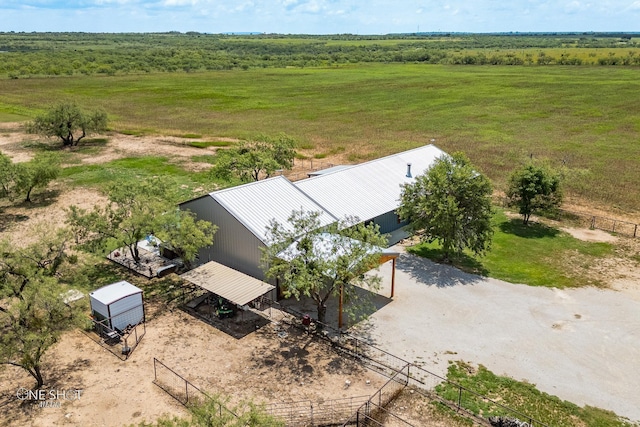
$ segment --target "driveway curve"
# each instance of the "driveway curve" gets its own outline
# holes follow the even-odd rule
[[[640,298],[620,292],[593,288],[565,289],[532,287],[469,274],[448,266],[440,265],[419,257],[404,253],[398,258],[396,276],[396,295],[393,301],[374,313],[366,333],[378,347],[412,362],[421,362],[427,370],[445,376],[449,360],[460,360],[483,365],[495,373],[532,383],[540,390],[580,405],[589,405],[611,410],[636,422],[640,419]],[[387,287],[390,282],[391,267],[389,262],[379,270]],[[388,288],[380,292],[388,295]]]

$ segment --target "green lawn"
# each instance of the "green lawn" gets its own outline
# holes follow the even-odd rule
[[[465,270],[516,283],[522,283],[534,286],[542,286],[564,288],[601,284],[588,274],[587,266],[593,261],[613,254],[614,246],[608,243],[585,242],[574,238],[565,232],[537,223],[531,223],[525,227],[519,218],[509,219],[502,211],[498,211],[494,217],[494,234],[491,251],[482,257],[474,258],[467,254],[455,260],[453,264]],[[439,259],[442,255],[438,243],[418,245],[409,249],[409,252],[432,259]]]
[[[165,178],[175,184],[175,189],[177,193],[178,201],[189,200],[215,188],[225,187],[236,183],[223,182],[211,177],[205,172],[194,172],[188,171],[175,164],[171,163],[168,158],[147,156],[148,157],[132,157],[114,160],[104,164],[90,165],[76,165],[64,167],[60,178],[66,179],[71,186],[87,186],[102,189],[118,180],[143,179],[158,176]]]
[[[464,408],[484,417],[493,416],[515,417],[528,423],[529,419],[523,416],[526,415],[549,426],[558,427],[586,426],[591,427],[629,427],[633,425],[612,412],[588,406],[581,408],[570,402],[560,400],[559,398],[537,390],[533,384],[517,381],[507,377],[496,375],[483,366],[479,366],[477,370],[462,362],[450,364],[448,371],[447,379],[456,384],[462,386],[463,390],[450,383],[445,383],[436,387],[436,392],[447,399],[454,402],[460,401]],[[506,411],[498,405],[479,399],[470,391],[486,396],[497,402],[521,413],[522,415],[514,414]]]
[[[172,73],[113,76],[79,76],[54,78],[0,79],[0,114],[33,115],[59,99],[71,98],[88,107],[101,107],[110,114],[112,129],[136,134],[147,133],[243,138],[286,132],[304,145],[325,153],[342,150],[349,161],[361,161],[427,144],[433,139],[446,152],[461,150],[502,189],[508,174],[516,165],[532,156],[568,168],[567,193],[612,207],[612,212],[640,210],[640,188],[637,184],[640,167],[640,109],[640,82],[635,68],[612,67],[458,66],[414,64],[359,64],[325,68],[261,69],[192,73]]]

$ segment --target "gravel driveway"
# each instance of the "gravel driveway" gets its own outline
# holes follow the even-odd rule
[[[639,296],[614,291],[589,288],[563,290],[519,285],[473,275],[408,254],[402,254],[397,262],[395,299],[372,314],[371,327],[366,331],[378,346],[411,362],[426,362],[424,368],[441,375],[446,374],[448,360],[461,360],[483,365],[495,373],[531,382],[541,390],[582,406],[587,405],[608,409],[633,420],[640,420],[640,302]],[[388,296],[391,270],[390,262],[380,269],[386,288],[380,291]]]

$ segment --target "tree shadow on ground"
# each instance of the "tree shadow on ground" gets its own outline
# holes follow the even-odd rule
[[[559,230],[536,222],[530,222],[526,225],[519,219],[512,219],[500,223],[499,227],[502,232],[524,238],[552,238],[557,236],[560,232]]]
[[[40,191],[34,190],[31,196],[31,202],[24,200],[25,195],[21,193],[19,201],[12,206],[18,208],[29,209],[34,209],[38,208],[47,207],[53,204],[58,198],[62,191],[58,189],[45,189],[47,190]]]
[[[443,265],[449,265],[457,268],[467,273],[485,276],[488,275],[488,271],[480,261],[465,253],[453,256],[450,263],[443,262],[444,254],[440,248],[433,248],[422,246],[409,249],[410,253]]]
[[[20,214],[13,214],[5,212],[0,209],[0,232],[3,232],[9,229],[11,225],[16,223],[25,221],[29,219],[29,216]]]
[[[360,322],[366,319],[392,301],[389,297],[361,287],[353,285],[354,290],[354,294],[351,302],[344,301],[343,322],[343,327],[347,328]],[[287,308],[290,313],[300,315],[309,314],[313,319],[317,319],[317,307],[315,302],[310,297],[302,296],[300,299],[290,298],[280,301],[280,304]],[[326,303],[327,309],[325,321],[326,325],[336,330],[338,329],[339,298],[335,295],[331,295]],[[348,315],[350,311],[353,315]]]
[[[475,269],[481,271],[481,273],[471,273],[463,271],[456,265],[446,265],[437,263],[418,255],[404,254],[398,258],[396,269],[400,271],[407,273],[416,283],[443,288],[461,285],[471,285],[475,284],[480,280],[477,274],[486,274],[484,267],[480,267],[482,264],[474,260],[479,266]]]

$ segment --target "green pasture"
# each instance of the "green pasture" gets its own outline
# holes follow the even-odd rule
[[[195,172],[189,171],[163,157],[144,156],[146,157],[131,157],[114,160],[104,164],[88,165],[68,165],[62,170],[61,178],[66,180],[72,186],[78,186],[91,187],[103,190],[109,185],[117,181],[138,180],[158,176],[170,181],[175,191],[176,202],[187,200],[201,195],[207,191],[236,184],[238,182],[222,182],[209,176],[207,172]]]
[[[89,108],[102,108],[109,113],[113,130],[130,133],[195,134],[210,137],[250,138],[259,134],[287,133],[304,145],[325,153],[342,152],[348,162],[359,162],[426,144],[435,138],[435,144],[449,152],[461,150],[502,189],[508,172],[530,157],[547,160],[552,164],[565,169],[567,194],[612,207],[612,214],[640,209],[640,102],[640,81],[637,69],[629,67],[448,66],[417,64],[359,64],[350,66],[317,68],[266,69],[193,73],[168,73],[115,76],[86,76],[0,80],[0,115],[32,116],[61,99],[72,99]]]
[[[614,246],[608,243],[586,242],[574,238],[568,234],[557,229],[538,223],[523,225],[520,218],[508,218],[502,211],[498,211],[494,217],[494,235],[491,249],[485,256],[474,258],[467,254],[455,260],[453,264],[465,270],[515,283],[521,283],[529,285],[561,288],[602,285],[589,274],[589,268],[597,260],[614,254]],[[409,249],[410,253],[436,260],[442,257],[440,246],[436,242],[420,244]]]

